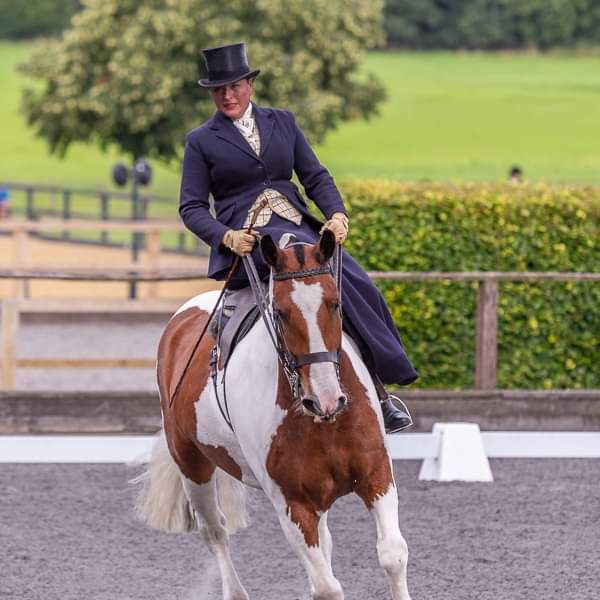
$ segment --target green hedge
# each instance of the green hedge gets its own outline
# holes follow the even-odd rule
[[[347,245],[348,251],[368,270],[435,271],[600,271],[600,245],[598,239],[600,219],[600,188],[544,185],[464,185],[460,186],[372,181],[348,183],[342,187],[351,217],[351,232]],[[541,282],[537,283],[501,283],[499,303],[499,355],[498,388],[600,388],[600,282]],[[421,375],[420,386],[435,388],[469,388],[473,386],[476,294],[478,284],[451,282],[429,283],[379,282],[410,356]]]

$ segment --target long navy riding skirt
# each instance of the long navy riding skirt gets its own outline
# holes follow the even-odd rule
[[[356,342],[371,373],[377,375],[384,384],[408,385],[418,378],[418,374],[408,359],[393,319],[382,295],[365,272],[349,254],[343,251],[342,284],[343,328]],[[314,244],[319,238],[318,232],[304,220],[299,226],[278,216],[274,213],[267,225],[255,229],[262,234],[269,234],[277,244],[284,233],[293,233],[298,241]],[[249,285],[243,264],[241,263],[231,279],[231,289],[239,289]],[[258,244],[251,253],[259,274],[263,278],[269,277],[269,267],[263,260]],[[216,279],[225,279],[227,272],[217,274]]]

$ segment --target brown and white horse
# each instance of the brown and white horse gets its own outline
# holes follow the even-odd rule
[[[313,599],[343,600],[343,591],[331,568],[332,540],[327,524],[327,512],[336,499],[351,492],[358,494],[376,519],[378,560],[387,574],[393,600],[409,600],[406,578],[408,551],[398,523],[398,498],[376,393],[367,370],[353,342],[342,332],[337,290],[333,276],[323,268],[332,256],[336,241],[327,231],[316,245],[296,244],[280,250],[267,235],[260,241],[263,255],[272,268],[270,283],[270,309],[280,325],[279,332],[289,352],[295,356],[328,356],[339,350],[339,367],[333,362],[311,362],[298,367],[300,396],[293,394],[263,320],[259,320],[232,353],[223,382],[223,372],[219,368],[216,389],[210,375],[209,356],[216,339],[205,335],[186,373],[184,368],[215,301],[215,293],[203,294],[185,303],[170,320],[159,345],[158,372],[164,431],[150,461],[137,508],[149,525],[168,531],[201,531],[219,563],[225,600],[248,600],[248,596],[237,575],[229,552],[229,534],[246,523],[244,484],[261,488],[272,502],[284,533],[306,569]],[[226,423],[217,402],[216,391],[222,396],[225,383],[231,429]],[[181,375],[185,374],[172,406],[169,402]]]

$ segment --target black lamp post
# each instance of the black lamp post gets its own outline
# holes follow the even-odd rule
[[[134,163],[132,168],[127,167],[124,163],[118,163],[114,165],[112,172],[113,180],[118,186],[124,187],[127,183],[130,177],[132,181],[131,200],[131,218],[135,221],[145,218],[143,213],[139,195],[139,186],[145,186],[149,184],[152,178],[152,169],[149,163],[144,159],[138,159]],[[131,246],[132,252],[132,262],[138,262],[139,250],[142,245],[143,235],[139,232],[134,232],[132,236]],[[137,282],[131,280],[129,290],[129,297],[135,300],[137,291]]]

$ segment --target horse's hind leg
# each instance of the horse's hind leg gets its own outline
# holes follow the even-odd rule
[[[217,491],[217,470],[215,470],[207,483],[197,484],[187,478],[183,478],[184,489],[189,502],[197,516],[199,526],[208,545],[217,558],[222,578],[224,600],[248,600],[248,596],[239,579],[231,558],[229,546],[229,535],[227,530],[225,518],[219,506]]]
[[[377,551],[380,564],[387,574],[393,600],[410,600],[407,584],[407,571],[408,547],[400,531],[398,519],[398,501],[396,487],[392,481],[386,493],[375,499],[370,507],[376,523],[377,533]]]
[[[325,515],[325,522],[321,525],[319,516],[307,507],[296,505],[285,510],[277,510],[279,520],[286,538],[300,559],[307,573],[311,588],[311,596],[313,600],[343,600],[344,596],[340,583],[333,574],[331,566],[331,537],[327,528]]]

